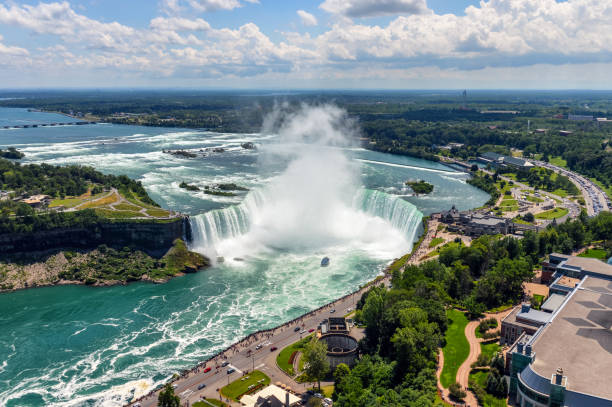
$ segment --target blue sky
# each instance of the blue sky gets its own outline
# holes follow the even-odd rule
[[[148,0],[12,1],[0,0],[0,81],[13,87],[125,87],[250,88],[509,88],[564,89],[573,88],[612,89],[612,2],[605,0],[310,0],[289,1],[269,0]]]

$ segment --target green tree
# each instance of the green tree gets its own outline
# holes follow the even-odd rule
[[[334,372],[334,391],[332,397],[333,401],[337,400],[339,394],[344,392],[345,379],[350,375],[350,368],[345,363],[340,363],[336,368]]]
[[[463,400],[466,396],[467,395],[458,382],[451,384],[449,387],[449,392],[452,398],[456,400]]]
[[[305,345],[303,356],[305,363],[305,371],[310,378],[317,380],[319,389],[321,388],[320,381],[326,376],[330,369],[330,365],[327,356],[327,344],[322,341],[314,340]]]
[[[164,387],[160,392],[158,398],[158,407],[180,407],[180,398],[174,393],[174,389],[170,383],[167,383]]]

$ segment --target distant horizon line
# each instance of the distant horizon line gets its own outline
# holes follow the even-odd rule
[[[401,92],[453,92],[465,90],[469,92],[496,92],[494,91],[512,92],[612,92],[612,89],[566,88],[544,88],[540,89],[524,88],[427,88],[405,88],[401,89],[381,88],[264,88],[242,88],[220,87],[146,87],[38,87],[16,88],[0,88],[0,92],[25,92],[48,91],[94,91],[98,92],[115,91],[167,91],[176,92],[191,91],[204,92],[208,91],[239,92],[320,92],[324,93],[341,92],[390,92],[394,93]]]

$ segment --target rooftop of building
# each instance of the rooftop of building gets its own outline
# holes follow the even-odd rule
[[[240,400],[242,404],[248,407],[252,407],[265,399],[269,400],[273,405],[277,402],[283,403],[279,405],[285,405],[287,394],[289,395],[289,401],[290,405],[297,404],[300,400],[300,398],[275,385],[269,385],[255,394],[242,396]]]
[[[541,309],[543,311],[552,313],[556,311],[562,304],[565,299],[565,295],[555,294],[551,294],[549,298],[542,304]]]
[[[508,156],[504,156],[504,163],[507,163],[518,166],[529,167],[533,166],[533,164],[532,164],[526,160],[525,159]]]
[[[551,314],[546,312],[534,309],[529,306],[527,307],[521,307],[516,315],[516,321],[525,321],[528,323],[538,324],[542,325],[548,322],[551,318]]]
[[[493,152],[486,152],[484,153],[480,156],[490,160],[498,160],[503,159],[504,156],[501,155]]]
[[[564,287],[572,288],[572,289],[577,286],[576,285],[580,283],[581,280],[576,278],[566,276],[562,276],[554,282],[555,285],[566,286]]]
[[[570,256],[565,263],[567,265],[576,267],[580,267],[584,270],[595,272],[600,274],[607,275],[612,277],[612,266],[600,260],[594,258],[580,257]]]
[[[550,256],[551,260],[565,259],[565,261],[562,261],[562,266],[567,266],[580,268],[587,271],[600,274],[604,276],[608,276],[612,277],[612,265],[606,263],[600,260],[594,258],[582,257],[566,255],[558,253],[551,253]]]
[[[612,386],[610,386],[610,374],[612,367],[612,281],[587,276],[553,317],[550,323],[536,336],[532,344],[536,357],[531,367],[538,375],[549,379],[558,368],[562,368],[567,379],[567,389],[575,392],[588,394],[607,399],[612,399]]]
[[[550,318],[551,314],[540,311],[535,310],[530,308],[530,312],[523,312],[522,307],[517,307],[501,321],[504,323],[508,323],[522,328],[529,329],[533,331],[539,327],[545,324]]]

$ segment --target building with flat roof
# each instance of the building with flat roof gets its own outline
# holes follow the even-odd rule
[[[531,335],[535,334],[539,328],[548,322],[551,318],[551,314],[546,312],[540,311],[532,308],[530,304],[526,303],[516,308],[501,321],[500,341],[502,345],[511,345],[524,333]]]
[[[523,333],[508,352],[510,357],[510,393],[518,405],[524,407],[563,406],[572,407],[577,406],[612,407],[612,280],[593,275],[585,275],[579,285],[565,297],[564,301],[545,323],[533,334]]]
[[[554,293],[549,296],[544,303],[540,307],[542,311],[550,313],[554,313],[561,305],[564,301],[565,299],[565,295],[557,294],[559,293]]]
[[[293,394],[275,385],[269,385],[255,394],[249,395],[245,395],[240,398],[240,402],[243,406],[252,407],[286,407],[295,406],[300,403],[301,399]]]
[[[42,208],[48,206],[48,205],[51,201],[51,197],[47,195],[41,195],[33,195],[27,198],[22,200],[22,202],[27,204],[34,208]]]
[[[490,164],[494,167],[500,167],[509,166],[519,168],[530,168],[535,166],[527,160],[520,158],[510,156],[502,155],[492,152],[486,152],[481,155],[477,160],[486,164]]]
[[[557,253],[551,253],[549,256],[548,267],[554,269],[557,276],[561,275],[574,278],[581,279],[585,276],[589,275],[607,279],[612,279],[612,265],[603,262],[598,259],[574,256]]]

